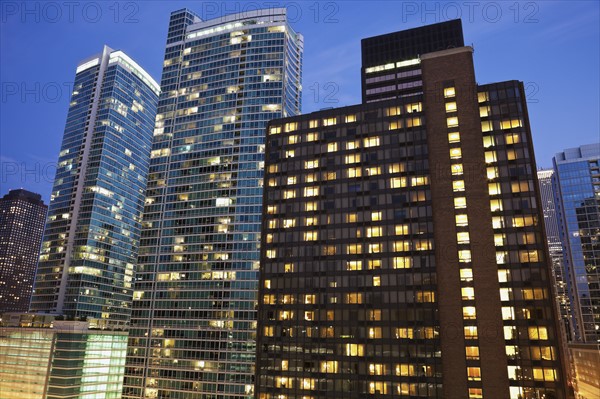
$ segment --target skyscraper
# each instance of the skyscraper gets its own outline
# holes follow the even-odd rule
[[[537,174],[540,190],[545,229],[550,258],[552,263],[552,271],[556,293],[556,299],[560,314],[561,325],[566,341],[572,340],[574,336],[573,325],[571,321],[571,310],[564,267],[562,245],[559,231],[558,216],[555,204],[555,198],[552,179],[554,172],[551,168],[546,170],[538,170]]]
[[[28,311],[33,283],[45,221],[47,209],[39,194],[34,193],[21,189],[11,191],[0,199],[0,311]]]
[[[159,89],[158,84],[136,63],[124,53],[104,46],[103,52],[80,63],[77,68],[52,194],[29,314],[5,313],[0,320],[0,391],[6,399],[108,399],[121,397],[132,295],[133,274],[137,260],[141,221]]]
[[[553,177],[555,200],[559,215],[560,236],[563,246],[565,272],[572,310],[572,322],[575,332],[574,341],[596,343],[600,342],[600,144],[590,144],[566,150],[557,154],[553,160],[554,173]]]
[[[265,125],[270,119],[297,114],[300,110],[300,90],[303,38],[288,25],[285,9],[270,9],[245,12],[204,21],[186,9],[171,13],[166,49],[144,217],[138,272],[136,279],[124,393],[126,398],[253,398],[256,321],[256,308],[265,134]]]
[[[122,327],[128,325],[131,309],[133,276],[137,259],[142,215],[159,86],[145,71],[122,51],[115,51],[105,46],[102,53],[83,62],[77,67],[72,96],[58,162],[31,305],[31,311],[65,315],[71,317],[86,318],[99,325],[114,324]]]
[[[266,148],[258,327],[256,395],[260,399],[363,397],[512,398],[565,398],[567,393],[556,311],[551,293],[550,270],[541,222],[542,213],[523,83],[515,81],[476,85],[471,47],[451,47],[438,51],[405,51],[397,60],[382,59],[382,65],[363,66],[363,77],[379,73],[387,64],[415,66],[423,88],[411,96],[400,87],[390,100],[377,99],[358,105],[270,121]],[[416,37],[427,37],[428,27],[410,31]],[[391,40],[381,51],[408,44]],[[434,29],[452,29],[455,21]],[[390,37],[405,37],[401,32]]]

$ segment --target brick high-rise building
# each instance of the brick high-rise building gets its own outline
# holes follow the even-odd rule
[[[46,216],[47,208],[42,199],[40,194],[33,193],[23,189],[11,190],[0,199],[0,312],[15,312],[28,310],[39,253]]]
[[[382,65],[363,66],[363,83],[394,61],[394,66],[413,64],[423,87],[412,95],[395,86],[396,94],[388,100],[363,97],[363,104],[270,121],[267,133],[260,278],[256,392],[259,399],[392,397],[471,398],[567,398],[566,383],[556,311],[552,294],[550,265],[543,232],[542,211],[523,83],[515,81],[476,85],[471,48],[459,45],[416,52],[398,52],[397,60],[382,59]],[[392,41],[384,49],[408,45],[406,40]],[[435,29],[453,29],[457,22],[450,22]],[[421,31],[409,31],[418,38]],[[403,37],[402,31],[390,37]]]

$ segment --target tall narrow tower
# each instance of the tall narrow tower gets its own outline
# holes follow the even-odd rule
[[[187,398],[251,398],[253,394],[256,324],[256,309],[265,134],[266,122],[277,117],[295,115],[300,111],[303,40],[288,24],[285,9],[269,9],[246,12],[203,22],[188,9],[171,13],[166,49],[145,209],[138,271],[136,279],[124,395],[129,398],[154,397]]]
[[[0,311],[28,311],[33,283],[46,216],[47,207],[42,200],[40,195],[22,189],[12,190],[0,200]]]
[[[30,311],[64,315],[70,317],[87,318],[97,326],[117,325],[126,326],[129,321],[134,269],[137,260],[142,214],[159,86],[144,70],[123,52],[104,47],[103,52],[83,62],[77,67],[73,91],[57,167]]]

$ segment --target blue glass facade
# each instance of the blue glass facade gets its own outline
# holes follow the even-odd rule
[[[54,183],[31,306],[31,311],[63,314],[67,316],[93,319],[98,326],[113,324],[124,326],[129,322],[133,280],[139,243],[140,230],[152,137],[159,90],[157,83],[125,54],[105,47],[102,54],[80,64],[77,71]]]
[[[568,280],[568,288],[573,310],[572,318],[575,331],[575,340],[587,342],[596,342],[600,340],[600,150],[600,143],[566,150],[556,155],[553,161],[555,173],[553,182],[555,190],[556,200],[560,214],[559,224],[565,257],[564,261]]]
[[[289,27],[284,9],[268,9],[237,14],[203,22],[190,11],[182,10],[171,13],[150,169],[139,261],[140,266],[136,279],[124,395],[131,398],[253,398],[253,383],[256,329],[256,309],[265,137],[265,126],[270,119],[300,113],[302,37]]]

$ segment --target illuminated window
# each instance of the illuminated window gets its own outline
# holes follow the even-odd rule
[[[294,265],[291,263],[286,263],[284,266],[284,272],[289,273],[294,271]]]
[[[371,212],[371,220],[374,221],[381,221],[382,219],[382,212],[380,211],[376,212]]]
[[[497,251],[496,254],[496,263],[499,264],[505,264],[507,263],[509,258],[508,256],[508,252],[504,251]]]
[[[449,87],[444,89],[444,97],[446,98],[455,97],[456,94],[455,89],[454,87]]]
[[[489,164],[490,163],[498,162],[497,161],[496,151],[486,151],[484,155],[485,157],[485,162]]]
[[[475,319],[476,317],[476,308],[472,306],[467,306],[469,307],[463,307],[463,319]]]
[[[371,339],[381,339],[382,337],[382,331],[380,327],[370,327],[368,331],[368,337]]]
[[[382,252],[382,248],[383,248],[382,244],[378,243],[372,243],[374,244],[369,244],[368,249],[368,253],[372,254],[373,253],[378,253]]]
[[[395,228],[395,234],[398,235],[408,235],[409,233],[409,225],[407,224],[403,224],[401,225],[396,225]]]
[[[317,141],[319,137],[319,136],[318,132],[308,132],[306,136],[306,141],[309,142]]]
[[[371,270],[376,269],[380,269],[381,267],[381,260],[379,259],[373,259],[368,261],[368,269]]]
[[[323,119],[323,126],[329,126],[333,125],[337,123],[337,118],[335,117],[329,117],[331,118],[327,118]]]
[[[445,108],[446,112],[453,112],[457,111],[457,106],[456,102],[449,102],[445,103]]]
[[[462,153],[460,148],[454,148],[450,149],[450,158],[453,159],[459,159],[462,157]]]
[[[465,348],[466,352],[466,358],[471,360],[475,360],[479,359],[479,347],[473,346],[468,346]]]
[[[394,269],[398,269],[411,268],[412,266],[412,258],[410,257],[394,257],[393,260],[393,267]]]
[[[283,222],[283,226],[284,228],[288,228],[295,227],[295,219],[284,219]]]
[[[501,129],[507,129],[519,127],[522,127],[522,121],[519,119],[513,119],[511,120],[505,120],[501,121]]]
[[[457,235],[457,242],[460,244],[468,244],[470,241],[469,233],[467,232],[458,232]]]
[[[499,270],[498,273],[498,279],[500,283],[504,283],[509,281],[510,273],[508,270]]]
[[[491,121],[482,121],[481,124],[481,128],[483,133],[488,132],[493,130],[493,126]]]
[[[503,320],[513,320],[515,319],[514,312],[514,308],[512,307],[502,307],[501,310]]]
[[[268,180],[268,186],[271,187],[277,186],[277,179],[276,179],[273,178]]]
[[[428,303],[435,302],[435,293],[432,291],[418,291],[416,297],[416,301],[419,303]]]
[[[274,335],[275,327],[273,326],[265,326],[264,329],[264,335],[268,337],[273,337]]]
[[[297,135],[290,135],[288,138],[288,144],[294,144],[299,143],[299,136]]]
[[[405,172],[405,164],[403,163],[395,163],[397,164],[393,164],[389,165],[388,170],[388,171],[390,174],[395,173]]]
[[[359,154],[350,154],[345,156],[345,163],[348,164],[356,163],[360,162],[361,158],[361,155]]]
[[[489,97],[488,92],[479,92],[478,95],[478,102],[480,103],[484,102],[489,101]]]
[[[269,133],[272,135],[281,133],[281,126],[274,126],[270,127]]]
[[[345,123],[357,122],[356,121],[356,115],[346,115],[345,118]]]
[[[405,108],[408,113],[417,112],[421,112],[422,110],[422,104],[421,102],[418,102],[414,103],[410,103],[405,105]]]
[[[381,277],[379,276],[373,276],[372,281],[373,286],[380,286],[381,284]]]
[[[347,247],[347,253],[350,254],[361,254],[362,252],[362,245],[360,244],[348,244]]]
[[[372,375],[385,375],[386,373],[386,366],[383,364],[378,364],[370,363],[369,366],[369,374]]]
[[[382,235],[383,230],[382,227],[378,226],[376,227],[368,227],[367,230],[367,237],[381,237]]]
[[[471,262],[471,251],[469,250],[459,250],[458,253],[459,262],[463,262],[466,263]]]
[[[519,181],[515,182],[511,182],[511,191],[514,193],[524,192],[528,192],[530,191],[529,184],[527,181]]]
[[[406,187],[407,185],[407,181],[406,177],[395,177],[390,179],[391,188],[397,188]]]
[[[334,152],[338,150],[338,143],[334,143],[336,142],[332,143],[328,143],[327,146],[327,152]]]
[[[460,280],[464,282],[468,282],[473,281],[473,274],[472,269],[468,268],[463,268],[465,269],[460,269]]]
[[[456,225],[457,226],[461,227],[468,226],[468,218],[466,214],[455,215]]]
[[[280,165],[270,165],[268,170],[270,174],[271,173],[277,173],[278,171],[278,166]]]
[[[275,219],[273,220],[269,220],[269,228],[272,229],[277,228],[277,222],[279,222]]]
[[[556,379],[556,372],[554,369],[546,368],[533,368],[533,379],[543,381],[543,380],[548,381],[555,381]]]
[[[275,214],[277,211],[277,206],[275,205],[269,205],[271,206],[267,206],[267,213],[270,214]]]
[[[541,300],[548,296],[546,295],[545,294],[545,290],[540,288],[530,289],[532,288],[525,288],[527,289],[522,289],[522,295],[524,300]]]
[[[373,176],[380,175],[381,173],[381,169],[378,165],[377,167],[367,167],[365,170],[367,175],[369,176]]]
[[[495,246],[502,246],[506,245],[506,238],[505,234],[494,234],[494,242]]]
[[[473,287],[464,287],[462,288],[461,289],[462,299],[465,300],[475,300],[474,289]]]
[[[411,328],[396,328],[396,338],[399,339],[413,339],[413,329]]]
[[[491,147],[495,145],[495,140],[493,136],[484,136],[483,139],[483,145],[486,149]]]
[[[369,147],[379,146],[380,144],[380,138],[378,137],[372,137],[368,138],[365,138],[364,141],[364,147],[368,148]]]
[[[456,143],[460,142],[460,133],[458,132],[453,132],[448,134],[448,142],[451,143]]]
[[[495,200],[490,200],[490,208],[492,212],[503,211],[502,200],[498,199],[493,199]]]
[[[309,160],[304,162],[304,168],[307,169],[313,169],[318,167],[319,165],[319,160],[317,159],[313,159],[315,160]]]
[[[499,183],[489,183],[488,186],[488,190],[490,195],[500,195],[501,193],[501,184]]]
[[[305,225],[308,226],[313,226],[318,224],[318,218],[316,217],[306,217],[305,220]]]
[[[396,121],[390,121],[389,123],[388,130],[392,130],[401,129],[403,126],[403,122],[402,120],[398,120]]]
[[[270,259],[272,259],[276,257],[276,250],[272,249],[266,251],[266,257]]]
[[[537,220],[538,219],[533,216],[514,216],[512,219],[512,227],[524,227],[537,225]]]
[[[534,340],[548,340],[548,336],[547,329],[546,327],[528,327],[528,333],[529,339]]]
[[[318,196],[319,194],[319,187],[315,186],[311,187],[305,187],[304,190],[304,196],[307,197],[311,197]]]
[[[364,345],[362,344],[345,344],[344,347],[344,355],[347,356],[357,356],[361,357],[364,356]]]
[[[318,232],[314,231],[307,231],[309,232],[304,232],[304,240],[307,241],[316,241],[318,238]]]
[[[270,233],[266,235],[266,242],[268,243],[272,243],[273,241],[273,234],[270,234]],[[175,248],[179,247],[180,246],[175,246]]]
[[[461,164],[452,164],[451,167],[451,171],[452,175],[462,175],[463,173],[463,165]]]
[[[455,209],[459,209],[466,208],[466,198],[464,197],[458,197],[454,198],[454,205]]]
[[[318,202],[314,201],[310,201],[312,202],[306,202],[305,205],[305,210],[308,211],[317,211],[318,209]]]
[[[480,381],[481,379],[481,371],[479,367],[467,367],[467,371],[468,379],[472,381]]]
[[[297,130],[298,126],[298,123],[296,122],[289,122],[291,123],[286,123],[284,126],[284,130],[285,132],[289,132]]]
[[[410,251],[411,249],[411,241],[397,241],[393,243],[393,250],[396,252],[403,252]]]
[[[418,186],[425,185],[429,184],[428,177],[426,176],[418,176],[414,177],[411,177],[411,186]]]
[[[338,362],[336,361],[321,361],[320,364],[320,372],[323,373],[338,373]]]
[[[347,293],[349,294],[345,294],[345,303],[350,304],[362,304],[363,302],[363,294],[361,293]]]
[[[351,271],[358,270],[362,270],[362,261],[347,261],[346,264],[347,265],[346,269]]]
[[[322,254],[326,256],[331,256],[336,254],[336,246],[334,245],[326,245],[322,247]]]
[[[286,199],[291,199],[296,197],[296,191],[292,189],[288,190],[284,190],[283,193],[283,198]]]
[[[337,176],[336,172],[334,171],[327,171],[325,174],[325,179],[328,180],[335,180]]]
[[[453,191],[456,192],[460,192],[465,191],[465,189],[464,180],[457,180],[452,182]]]
[[[318,121],[319,120],[310,120],[309,123],[309,128],[317,128],[319,126]]]
[[[512,160],[516,160],[518,157],[518,155],[516,151],[512,149],[507,149],[506,152],[507,160],[512,161]]]
[[[481,118],[488,117],[490,114],[490,107],[488,106],[480,106],[479,108],[480,116]]]
[[[495,229],[499,229],[504,227],[504,222],[503,217],[499,216],[494,216],[492,219],[492,227]]]
[[[406,127],[408,128],[421,126],[422,122],[420,117],[412,117],[414,118],[410,118],[406,119]]]
[[[506,144],[514,144],[519,143],[521,142],[520,137],[521,136],[517,133],[509,133],[505,135],[505,138]]]
[[[478,338],[478,334],[477,327],[475,326],[466,326],[465,325],[464,330],[465,339],[476,339]]]
[[[348,177],[350,178],[361,177],[362,173],[362,168],[360,167],[350,167],[352,168],[348,168]]]
[[[512,290],[509,288],[501,288],[500,291],[500,297],[501,301],[510,301],[512,298]]]
[[[355,213],[350,213],[346,215],[346,222],[351,223],[355,223],[357,220],[357,214]]]
[[[458,121],[458,117],[450,117],[448,118],[447,119],[447,127],[457,127],[459,122]]]
[[[401,108],[399,107],[392,107],[386,109],[386,116],[396,116],[401,114]]]

